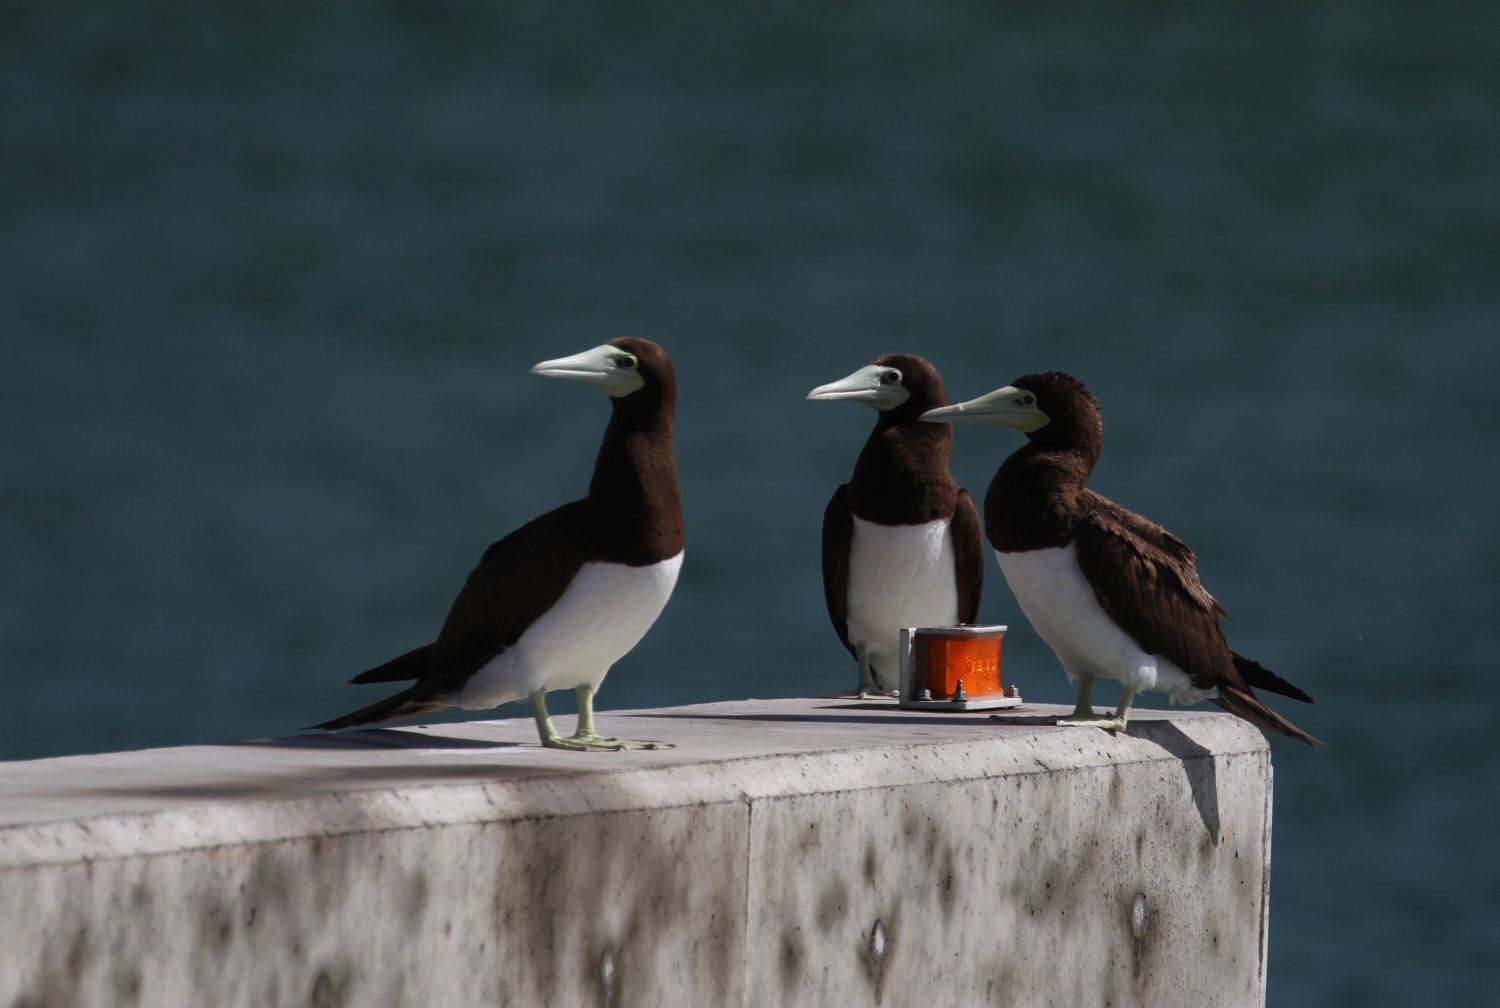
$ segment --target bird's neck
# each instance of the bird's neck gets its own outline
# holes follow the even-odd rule
[[[849,486],[850,510],[859,518],[884,524],[911,524],[951,517],[958,489],[949,472],[953,435],[951,426],[944,424],[912,422],[894,424],[881,422],[870,435],[857,460]]]
[[[987,491],[985,501],[985,524],[987,536],[994,547],[1003,552],[1067,545],[1072,540],[1076,523],[1087,508],[1086,482],[1099,457],[1099,447],[1096,441],[1055,445],[1034,440],[1008,457],[998,470]]]
[[[623,410],[617,405],[606,431],[595,465],[587,499],[593,513],[600,551],[606,559],[638,566],[654,563],[676,555],[684,548],[684,526],[676,467],[671,409],[670,404],[650,410]]]

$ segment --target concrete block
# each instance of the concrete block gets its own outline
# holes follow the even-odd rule
[[[537,748],[528,719],[0,764],[0,1008],[85,1005],[539,1006],[1028,1005],[1263,1005],[1272,782],[1268,747],[1256,730],[1225,714],[1142,711],[1127,736],[1049,726],[1035,705],[1006,715],[902,713],[888,706],[785,699],[600,715],[603,731],[677,742],[675,751],[570,754]]]

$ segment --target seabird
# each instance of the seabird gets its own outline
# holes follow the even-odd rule
[[[537,363],[531,373],[580,381],[599,387],[611,398],[612,409],[587,495],[538,517],[489,547],[468,577],[435,640],[354,677],[352,683],[417,680],[401,693],[315,727],[327,730],[428,714],[448,708],[484,709],[529,696],[543,746],[575,750],[669,748],[663,743],[600,737],[594,728],[594,694],[612,665],[635,646],[662,612],[676,582],[684,554],[684,528],[673,446],[675,376],[666,352],[648,339],[620,338],[573,356]],[[545,693],[567,687],[577,691],[577,733],[560,738],[547,713]]]
[[[983,579],[982,540],[977,510],[970,494],[959,487],[948,472],[953,436],[948,425],[919,422],[923,412],[948,403],[937,369],[920,356],[884,355],[845,378],[813,389],[806,399],[856,401],[878,410],[876,423],[857,459],[852,478],[837,489],[826,507],[821,540],[825,600],[834,629],[859,666],[859,688],[826,696],[863,697],[891,695],[899,684],[899,629],[914,626],[943,626],[976,621]]]
[[[1140,690],[1164,691],[1175,704],[1208,700],[1252,723],[1316,745],[1318,740],[1261,703],[1252,686],[1310,703],[1313,698],[1258,663],[1230,651],[1218,621],[1228,614],[1200,582],[1193,552],[1172,532],[1086,488],[1085,484],[1100,455],[1103,429],[1097,402],[1080,381],[1059,371],[1026,375],[985,396],[924,413],[923,420],[983,422],[1025,432],[1029,442],[1004,460],[985,497],[985,529],[1007,581],[1032,626],[1058,657],[1070,681],[1079,683],[1076,710],[1057,724],[1125,730],[1133,698]],[[1120,680],[1124,693],[1114,716],[1100,716],[1091,708],[1090,691],[1096,675]]]

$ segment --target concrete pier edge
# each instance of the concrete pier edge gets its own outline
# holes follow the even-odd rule
[[[0,1005],[455,1005],[1106,1004],[1264,1004],[1272,791],[1269,747],[1257,730],[1224,713],[1141,711],[1125,736],[1045,724],[1058,709],[1031,705],[1001,715],[904,713],[886,705],[795,699],[600,713],[601,731],[676,742],[675,750],[582,755],[539,749],[528,718],[0,764]]]

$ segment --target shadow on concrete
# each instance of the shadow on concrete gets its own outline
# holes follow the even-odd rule
[[[1181,761],[1195,806],[1213,844],[1218,846],[1220,835],[1220,821],[1215,760],[1210,750],[1196,742],[1186,735],[1176,723],[1169,721],[1132,721],[1128,734],[1156,744]]]
[[[877,710],[896,711],[902,709],[893,701],[847,701],[822,705],[819,709],[846,710],[864,710],[873,711]],[[833,700],[839,698],[827,698]]]
[[[555,776],[583,772],[589,768],[581,764],[576,771],[552,767],[540,772],[534,765],[518,765],[507,762],[452,762],[442,761],[394,764],[384,761],[346,765],[269,765],[259,764],[208,766],[203,779],[169,783],[122,782],[117,785],[70,789],[67,794],[80,798],[121,798],[196,801],[262,799],[301,797],[324,790],[360,789],[417,784],[441,785],[447,783],[514,780],[542,775]],[[364,752],[448,751],[485,753],[521,749],[522,743],[431,734],[393,729],[376,728],[336,733],[310,733],[221,744],[226,748],[279,751]]]
[[[1056,726],[1057,715],[1016,715],[1009,713],[993,713],[989,713],[989,719],[996,724],[1003,724],[1033,727]],[[1012,708],[1011,710],[1020,710],[1023,708]]]
[[[881,716],[836,713],[802,714],[719,714],[695,712],[685,713],[645,711],[633,712],[609,712],[611,716],[632,718],[803,723],[826,723],[909,726],[913,724],[978,726],[1052,727],[1056,725],[1057,714],[1030,714],[1025,707],[1007,708],[1002,714],[994,711],[950,712],[931,712],[916,710],[901,710],[892,705],[870,704],[841,704],[818,708],[829,712],[867,710],[888,712]],[[1163,725],[1171,722],[1142,718],[1132,721],[1128,734],[1149,737],[1135,730],[1142,725]]]
[[[303,733],[291,736],[263,738],[227,744],[237,746],[287,749],[332,750],[402,749],[407,750],[453,750],[516,748],[522,743],[439,735],[394,729],[376,728],[334,733]]]
[[[800,715],[780,714],[713,714],[697,713],[611,712],[612,716],[655,719],[718,720],[753,722],[815,723],[857,724],[890,726],[912,724],[989,726],[981,711],[963,715],[938,716],[918,711],[897,711],[893,708],[885,707],[892,713],[882,717],[853,714]]]
[[[379,765],[301,767],[286,771],[259,769],[240,776],[229,770],[217,779],[155,784],[123,782],[119,785],[70,789],[53,793],[82,799],[121,798],[198,801],[302,798],[347,788],[359,791],[387,786],[422,784],[440,786],[445,784],[571,776],[588,772],[588,767],[581,765],[575,770],[550,767],[540,773],[536,767],[501,763],[436,763],[429,765]]]

